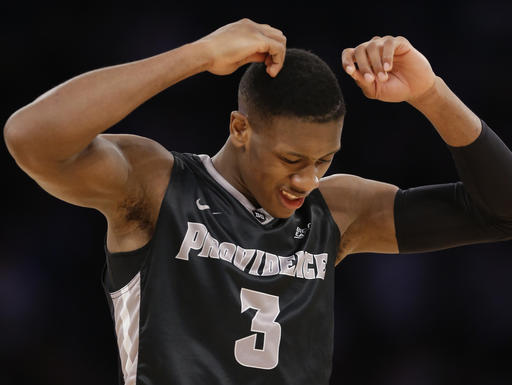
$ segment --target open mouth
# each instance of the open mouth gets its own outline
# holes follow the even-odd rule
[[[284,206],[289,209],[295,210],[302,206],[303,202],[304,202],[305,198],[304,196],[299,196],[289,192],[282,189],[281,189],[279,195]]]

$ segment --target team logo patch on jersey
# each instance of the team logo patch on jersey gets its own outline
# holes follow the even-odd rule
[[[305,235],[310,228],[311,227],[311,223],[308,223],[307,227],[302,229],[301,228],[297,226],[294,238],[297,239],[302,239],[306,236]]]
[[[262,223],[265,222],[266,218],[264,214],[254,209],[253,214],[258,221]]]

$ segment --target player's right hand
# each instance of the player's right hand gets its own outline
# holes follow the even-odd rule
[[[210,64],[207,69],[210,72],[219,75],[226,75],[232,73],[242,65],[253,62],[264,62],[266,66],[266,71],[270,76],[275,77],[281,69],[284,63],[286,48],[286,38],[281,31],[266,24],[259,24],[247,19],[242,20],[223,26],[198,41],[204,44],[210,56]]]

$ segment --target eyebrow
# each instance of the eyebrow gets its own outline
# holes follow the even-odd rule
[[[310,158],[307,156],[299,153],[293,152],[284,152],[288,155],[290,155],[302,158]],[[319,158],[323,158],[330,155],[335,154],[340,151],[340,147],[338,147],[338,149],[322,156]]]

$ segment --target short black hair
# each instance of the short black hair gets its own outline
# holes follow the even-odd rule
[[[339,119],[345,115],[346,109],[342,93],[337,78],[327,64],[317,55],[303,49],[289,48],[286,52],[285,62],[282,69],[275,78],[267,75],[265,63],[253,63],[247,68],[240,81],[238,92],[238,102],[239,108],[250,115],[255,113],[261,119],[268,119],[276,116],[297,117],[311,122],[324,123]]]

